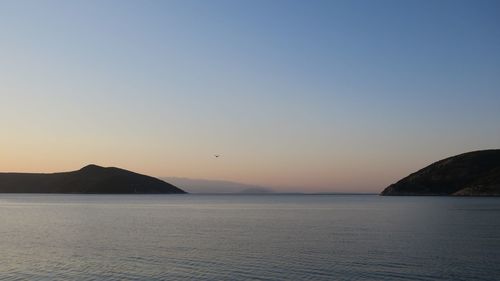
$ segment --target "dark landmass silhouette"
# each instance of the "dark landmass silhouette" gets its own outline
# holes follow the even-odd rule
[[[190,193],[249,193],[253,194],[260,193],[272,193],[275,191],[270,188],[262,186],[241,183],[229,181],[221,180],[215,180],[199,179],[176,177],[164,177],[160,179],[162,179],[172,183],[180,187]]]
[[[118,168],[112,167],[102,167],[95,165],[88,165],[77,171],[54,173],[47,174],[39,173],[0,173],[0,193],[73,193],[96,194],[180,194],[186,192],[175,186],[159,179]]]
[[[442,195],[465,196],[500,196],[500,149],[493,149],[470,152],[447,158],[434,163],[402,179],[396,183],[389,186],[382,191],[381,195]]]

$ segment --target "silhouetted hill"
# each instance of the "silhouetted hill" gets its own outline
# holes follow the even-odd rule
[[[382,191],[381,195],[446,195],[469,196],[500,196],[500,150],[485,150],[466,153],[451,157],[434,163],[402,179],[396,183],[391,185]]]
[[[85,193],[96,194],[100,193],[107,194],[148,194],[155,193],[167,194],[186,193],[186,192],[168,183],[156,178],[113,167],[106,168],[95,165],[88,165],[77,171],[46,174],[36,173],[0,173],[0,193]]]

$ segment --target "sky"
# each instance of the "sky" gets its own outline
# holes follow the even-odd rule
[[[0,171],[49,172],[76,170],[90,163],[106,166],[116,166],[154,176],[232,181],[270,187],[278,191],[323,192],[378,192],[391,183],[439,159],[468,151],[500,147],[500,1],[472,0],[318,1],[267,0],[97,1],[0,0]]]

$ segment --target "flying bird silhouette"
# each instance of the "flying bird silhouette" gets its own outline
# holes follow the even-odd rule
[[[218,154],[214,154],[214,156],[217,158],[221,156]]]

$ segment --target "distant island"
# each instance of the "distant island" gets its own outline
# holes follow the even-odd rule
[[[438,195],[461,196],[500,196],[500,149],[493,149],[470,152],[447,158],[434,163],[402,179],[396,183],[389,186],[382,191],[381,195],[393,196],[404,195]]]
[[[225,180],[220,180],[198,179],[192,178],[170,177],[164,177],[159,179],[161,179],[171,183],[181,188],[189,193],[216,194],[267,194],[274,193],[274,190],[268,187]]]
[[[118,168],[112,167],[103,167],[95,165],[88,165],[77,171],[44,174],[40,173],[0,173],[0,193],[71,193],[94,194],[181,194],[186,192],[175,186],[159,179]]]

